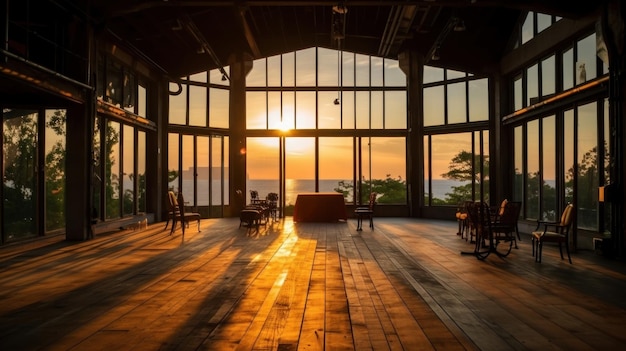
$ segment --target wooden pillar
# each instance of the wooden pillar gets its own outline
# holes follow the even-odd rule
[[[611,0],[605,5],[602,17],[602,30],[606,45],[610,64],[609,99],[610,149],[610,175],[613,188],[611,192],[615,194],[614,201],[611,201],[611,243],[613,254],[620,258],[626,257],[626,246],[624,238],[626,227],[626,207],[624,201],[626,197],[626,162],[624,158],[626,154],[626,124],[624,120],[624,111],[626,111],[626,42],[625,33],[626,5],[618,0]]]
[[[423,120],[423,86],[422,81],[424,62],[423,56],[414,51],[404,51],[399,56],[399,64],[401,69],[405,74],[407,78],[407,110],[408,116],[407,127],[408,131],[407,144],[407,173],[409,212],[410,216],[417,217],[421,217],[424,204],[424,146],[423,139],[424,135],[423,130],[424,125]]]
[[[247,55],[241,55],[237,60],[231,60],[230,69],[230,105],[229,124],[230,128],[229,149],[229,183],[230,205],[231,212],[226,215],[233,216],[239,213],[243,204],[236,195],[236,190],[242,190],[245,199],[246,189],[246,154],[247,150],[246,141],[246,76],[252,68],[252,61],[245,56]]]

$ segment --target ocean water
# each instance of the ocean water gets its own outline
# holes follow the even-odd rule
[[[287,205],[294,205],[298,193],[311,192],[315,192],[315,181],[311,179],[287,179],[285,199]],[[249,179],[246,185],[248,191],[246,195],[248,202],[250,198],[249,190],[256,190],[261,198],[265,198],[269,192],[274,192],[279,193],[279,183],[277,179]],[[446,193],[452,192],[452,187],[463,184],[463,182],[441,179],[434,179],[432,182],[432,189],[433,197],[443,199],[446,197]],[[198,197],[197,202],[199,206],[207,206],[209,203],[209,181],[198,181]],[[319,192],[330,192],[339,187],[340,180],[335,179],[331,180],[319,180]],[[185,180],[183,183],[183,194],[186,201],[192,202],[193,196],[193,184],[191,180]],[[213,205],[221,203],[222,194],[215,191],[220,189],[221,185],[220,181],[214,180],[212,186],[214,190],[212,196],[212,201]],[[228,185],[226,182],[224,186],[226,192],[224,195],[224,203],[228,205],[229,194],[227,193]],[[346,201],[352,201],[351,195]],[[351,185],[351,180],[345,182]]]

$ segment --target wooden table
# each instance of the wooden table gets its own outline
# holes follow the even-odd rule
[[[298,194],[295,205],[293,217],[293,222],[335,222],[339,220],[347,220],[347,213],[343,194],[334,192],[328,192],[324,193],[304,193]]]

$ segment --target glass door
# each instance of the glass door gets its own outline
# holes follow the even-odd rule
[[[37,175],[38,153],[38,112],[34,110],[3,109],[3,156],[2,169],[3,173],[2,204],[2,233],[4,242],[12,241],[37,235],[37,215],[38,179]]]

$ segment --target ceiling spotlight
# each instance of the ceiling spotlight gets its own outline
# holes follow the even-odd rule
[[[437,46],[434,51],[431,58],[434,61],[436,61],[440,59],[440,50],[439,46]]]
[[[458,18],[453,28],[454,31],[457,32],[461,32],[466,30],[466,27],[464,21]]]
[[[336,98],[333,102],[334,105],[339,105],[340,103],[340,102],[339,98]]]
[[[202,46],[198,48],[197,51],[198,54],[204,54],[205,52],[204,46],[203,48]]]

